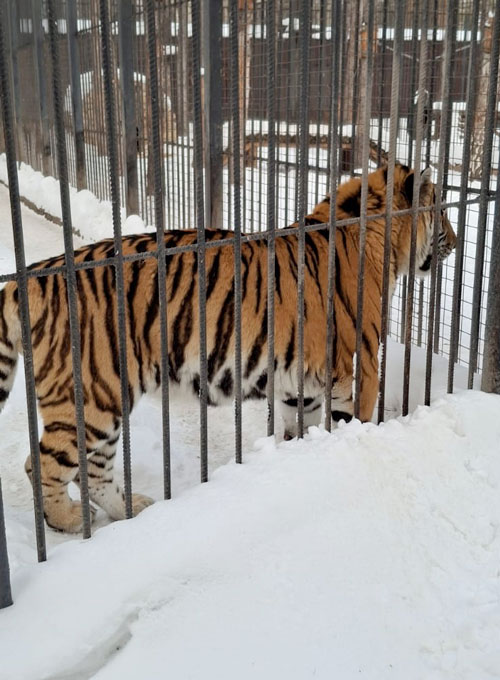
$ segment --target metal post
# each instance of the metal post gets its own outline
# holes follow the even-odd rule
[[[75,143],[77,186],[79,190],[87,187],[85,155],[84,132],[80,75],[80,64],[78,40],[76,0],[67,0],[66,7],[68,50],[70,64],[71,96],[73,119],[74,123]]]
[[[112,210],[115,253],[114,262],[116,278],[119,364],[122,423],[123,456],[124,464],[124,485],[126,518],[132,517],[132,487],[131,464],[130,429],[130,402],[127,360],[127,345],[125,290],[123,264],[123,252],[118,170],[118,147],[116,135],[116,122],[115,95],[113,85],[113,66],[111,36],[111,25],[107,0],[99,0],[99,4],[101,28],[101,43],[105,101],[106,129],[108,144],[108,161]]]
[[[491,64],[485,116],[485,134],[483,152],[481,179],[481,190],[480,194],[474,279],[472,316],[471,325],[471,341],[469,357],[468,388],[472,390],[475,370],[477,370],[479,346],[480,319],[486,237],[488,205],[488,198],[493,147],[493,134],[495,117],[497,85],[499,66],[500,44],[500,2],[496,2],[497,6],[492,34],[491,51]]]
[[[203,144],[201,86],[201,15],[200,0],[192,0],[191,5],[192,29],[192,60],[194,135],[194,173],[197,239],[197,261],[199,316],[200,377],[200,477],[202,482],[206,482],[208,478],[208,425],[207,414],[208,392],[207,347],[206,312],[206,279],[204,205],[203,166]]]
[[[492,392],[500,394],[500,175],[497,175],[497,183],[491,252],[486,324],[487,333],[485,339],[481,389],[486,392]]]
[[[338,179],[341,171],[339,160],[339,98],[340,76],[341,46],[340,36],[342,7],[341,0],[335,0],[332,4],[332,66],[331,87],[330,148],[330,191],[328,266],[327,317],[326,367],[325,384],[325,429],[331,431],[331,396],[333,381],[334,351],[335,315],[334,299],[335,291],[336,263],[336,199]]]
[[[268,167],[267,182],[268,192],[267,215],[268,243],[267,278],[267,312],[268,316],[267,325],[268,329],[267,396],[268,415],[267,436],[274,435],[275,424],[274,401],[274,365],[275,345],[274,341],[275,319],[275,260],[276,198],[275,187],[276,173],[275,118],[276,112],[275,89],[276,59],[276,33],[275,0],[268,0],[266,7],[266,29],[267,75],[266,92],[268,123]]]
[[[133,50],[135,34],[133,16],[132,0],[121,0],[118,4],[118,23],[119,29],[118,33],[120,66],[120,83],[123,112],[123,129],[124,135],[123,140],[126,172],[125,177],[125,185],[127,214],[139,214],[137,158],[137,128],[135,104]]]
[[[379,391],[378,402],[378,423],[383,422],[384,417],[387,356],[387,338],[389,327],[389,309],[390,305],[389,292],[389,275],[391,248],[391,236],[394,188],[394,172],[396,157],[397,134],[401,72],[401,60],[403,48],[404,15],[406,4],[405,0],[396,4],[394,47],[392,69],[390,118],[389,149],[387,183],[386,214],[385,219],[384,244],[384,257],[381,310],[381,336],[380,340],[381,350]]]
[[[153,158],[148,160],[154,164],[155,212],[155,221],[157,230],[159,307],[160,319],[161,358],[160,373],[161,377],[162,405],[163,460],[164,496],[168,500],[171,496],[170,426],[169,419],[169,392],[168,377],[169,373],[168,354],[167,300],[166,293],[166,268],[164,226],[165,217],[163,197],[165,193],[162,169],[162,154],[161,149],[159,93],[158,80],[158,67],[156,53],[156,39],[155,10],[153,0],[146,0],[146,9],[148,44],[149,76],[151,107],[151,126]]]
[[[10,582],[10,574],[8,558],[3,507],[2,490],[0,477],[0,609],[7,607],[13,604]]]
[[[6,55],[6,43],[4,29],[7,12],[7,0],[0,0],[0,99],[7,163],[16,265],[16,277],[19,295],[19,313],[21,326],[27,399],[28,421],[33,479],[35,526],[39,561],[46,561],[46,552],[41,477],[36,398],[33,359],[31,339],[26,266],[18,179],[16,164],[14,129],[14,119],[12,105],[11,86]]]
[[[17,126],[20,127],[20,120],[21,116],[20,109],[20,99],[19,76],[18,59],[19,35],[18,2],[10,0],[7,5],[9,29],[7,39],[7,43],[10,49],[11,63],[12,90],[13,92],[15,117]]]
[[[408,279],[408,291],[406,303],[404,372],[403,386],[402,416],[407,415],[409,410],[410,386],[410,376],[411,356],[415,277],[418,215],[420,184],[420,173],[423,137],[423,120],[425,97],[425,88],[427,65],[427,30],[428,0],[422,0],[420,27],[422,35],[420,42],[420,55],[418,69],[418,96],[416,116],[414,120],[415,126],[414,182],[412,202],[412,217],[410,255]],[[414,24],[415,33],[419,28],[416,20]]]
[[[41,3],[37,0],[32,0],[32,14],[33,30],[34,50],[35,72],[38,99],[40,110],[42,145],[42,167],[44,175],[50,174],[51,158],[50,137],[47,98],[46,73],[44,68],[43,51],[43,34],[41,10]]]
[[[56,137],[57,162],[59,178],[65,252],[68,311],[74,386],[74,396],[76,427],[76,441],[78,452],[78,458],[83,527],[83,538],[89,538],[91,534],[91,517],[89,501],[87,466],[87,453],[84,410],[84,393],[82,380],[80,324],[78,312],[78,295],[74,256],[70,195],[69,188],[67,156],[63,115],[63,102],[59,62],[57,19],[54,0],[48,0],[47,5],[49,28],[50,53],[52,70],[52,88]]]
[[[222,196],[223,184],[222,161],[222,0],[212,0],[202,4],[202,32],[204,75],[204,121],[205,135],[203,148],[205,173],[205,223],[207,227],[216,228],[222,228]]]
[[[298,196],[298,215],[299,231],[298,236],[297,279],[297,319],[298,337],[297,341],[298,351],[297,382],[297,436],[302,439],[304,432],[304,378],[305,322],[305,218],[307,207],[308,162],[309,136],[309,44],[311,17],[310,13],[311,9],[309,0],[302,0],[300,16],[300,81],[299,91],[301,95],[300,100],[299,133],[297,137],[298,179],[296,187]]]
[[[455,257],[450,348],[447,392],[453,392],[455,363],[458,357],[458,348],[460,329],[463,272],[464,268],[465,236],[467,209],[466,201],[468,188],[468,172],[471,154],[471,142],[476,102],[476,86],[474,74],[477,63],[480,0],[474,0],[473,16],[471,34],[470,54],[468,64],[467,79],[466,116],[460,189],[460,206],[458,211],[457,230],[457,243]]]
[[[361,394],[362,356],[363,321],[364,299],[364,278],[366,254],[365,250],[367,226],[368,174],[369,152],[369,134],[370,126],[373,67],[373,43],[374,9],[373,3],[370,3],[368,9],[368,39],[366,69],[366,85],[363,109],[363,119],[364,135],[361,141],[362,147],[362,173],[360,207],[358,272],[356,334],[356,359],[355,386],[354,413],[356,418],[360,418],[360,398]]]
[[[235,459],[237,463],[242,463],[242,359],[241,352],[242,294],[241,271],[241,173],[240,150],[240,121],[239,98],[239,62],[238,39],[238,0],[231,0],[230,9],[231,76],[230,86],[230,96],[232,127],[233,173],[234,227],[234,327],[235,339],[235,373],[234,388],[235,410]]]

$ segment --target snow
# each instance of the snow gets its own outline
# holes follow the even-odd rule
[[[438,401],[432,408],[419,407],[413,416],[388,422],[383,426],[351,424],[329,434],[316,427],[303,441],[276,444],[270,439],[260,439],[241,467],[231,462],[214,472],[208,484],[196,486],[168,502],[157,503],[132,521],[115,523],[97,531],[91,541],[72,540],[52,550],[45,565],[26,564],[13,571],[14,606],[0,613],[0,678],[7,680],[58,678],[126,679],[135,677],[214,678],[386,678],[496,678],[500,672],[499,548],[500,472],[498,452],[500,397],[465,391]],[[38,640],[25,655],[25,640]]]
[[[162,502],[161,407],[155,396],[143,399],[132,415],[133,489],[153,496],[158,502],[132,521],[110,523],[100,510],[94,536],[88,542],[47,530],[48,562],[36,563],[31,492],[22,464],[29,449],[22,366],[2,416],[2,454],[0,458],[14,606],[0,612],[0,680],[111,679],[171,677],[176,678],[355,678],[455,679],[486,680],[500,677],[500,586],[498,560],[500,545],[500,460],[498,456],[500,397],[475,391],[446,396],[447,361],[434,357],[432,407],[423,407],[424,349],[412,349],[410,417],[395,418],[401,409],[403,347],[389,343],[385,425],[353,423],[330,434],[313,427],[303,441],[285,442],[266,437],[266,411],[264,403],[246,403],[243,414],[243,465],[235,465],[232,407],[209,409],[209,484],[199,485],[198,404],[171,399],[173,500]],[[22,208],[28,262],[62,251],[62,228]],[[102,230],[111,235],[111,219],[104,202],[93,203],[87,192],[72,193],[75,224],[84,225],[86,241]],[[0,186],[0,271],[14,271],[7,189]],[[20,172],[22,183],[30,177],[40,200],[55,201],[55,184],[42,193],[38,180],[25,168]],[[466,386],[466,370],[457,366],[457,387]],[[144,223],[134,216],[127,227],[141,231]]]

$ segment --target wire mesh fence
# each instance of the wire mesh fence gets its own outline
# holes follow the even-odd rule
[[[353,414],[359,416],[362,385],[363,317],[372,313],[363,288],[370,172],[386,166],[387,197],[395,195],[396,160],[419,172],[430,166],[435,180],[435,202],[426,208],[418,204],[418,185],[407,207],[387,202],[383,209],[386,232],[377,339],[381,346],[378,419],[383,421],[387,336],[405,345],[402,412],[407,414],[412,346],[422,347],[426,354],[425,404],[432,398],[432,358],[438,354],[448,359],[448,391],[453,391],[455,366],[467,367],[469,388],[483,367],[485,341],[491,345],[486,317],[499,163],[498,62],[500,10],[495,0],[356,0],[212,0],[208,2],[177,0],[2,0],[2,128],[0,152],[5,152],[16,237],[17,273],[2,273],[1,281],[17,280],[25,357],[39,558],[45,559],[40,461],[36,415],[37,386],[30,346],[29,281],[63,273],[66,277],[75,393],[75,430],[85,536],[90,536],[92,480],[87,478],[88,438],[81,370],[79,287],[84,271],[112,268],[115,282],[120,415],[125,457],[124,516],[133,515],[128,415],[134,401],[128,370],[130,298],[129,264],[155,260],[161,355],[157,368],[163,401],[164,492],[170,498],[169,380],[175,379],[175,343],[184,317],[170,318],[171,286],[179,283],[168,264],[183,253],[192,253],[198,298],[190,314],[196,317],[199,363],[192,386],[200,398],[201,480],[207,480],[207,407],[212,401],[213,325],[223,328],[215,338],[232,346],[231,391],[235,400],[235,459],[241,463],[242,400],[247,397],[248,359],[242,338],[242,316],[252,244],[265,245],[267,262],[253,284],[260,289],[265,271],[268,295],[256,318],[267,354],[265,378],[256,390],[269,401],[268,435],[275,431],[275,371],[280,369],[275,349],[275,303],[280,297],[279,251],[288,238],[295,238],[296,319],[293,334],[298,359],[296,382],[288,399],[297,411],[296,434],[304,434],[311,404],[304,367],[307,315],[306,279],[311,268],[311,234],[326,233],[328,284],[324,302],[329,311],[323,347],[327,363],[325,383],[326,425],[331,426],[332,385],[338,230],[353,222],[359,224]],[[44,269],[27,269],[24,258],[16,161],[59,179],[66,257]],[[70,185],[112,204],[114,248],[100,261],[73,257]],[[401,214],[411,215],[412,231],[408,275],[401,276],[390,299],[390,222]],[[360,177],[358,213],[351,221],[336,214],[333,199],[322,223],[309,217],[313,208],[348,178]],[[226,302],[232,308],[213,321],[206,303],[212,292],[217,255],[225,246],[232,249],[231,285]],[[141,252],[122,251],[121,220],[129,214],[139,214],[146,225],[156,229],[156,245]],[[415,279],[417,223],[426,212],[435,215],[430,277]],[[438,259],[439,223],[444,209],[458,236],[457,249],[444,261]],[[189,230],[197,237],[175,243],[161,237],[165,230]],[[232,230],[215,238],[207,228]]]

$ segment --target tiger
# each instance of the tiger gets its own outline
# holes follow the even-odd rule
[[[74,391],[65,272],[53,272],[27,279],[37,405],[44,425],[40,443],[41,473],[45,520],[51,528],[78,533],[82,527],[82,505],[68,496],[68,485],[79,480]],[[114,478],[113,467],[122,419],[118,346],[116,272],[109,263],[76,271],[89,498],[113,520],[126,517],[124,492]],[[199,396],[200,378],[197,230],[164,231],[166,249],[182,246],[192,249],[166,254],[166,282],[169,383]],[[205,233],[206,297],[206,338],[209,405],[218,405],[234,396],[235,320],[234,232],[208,228]],[[157,258],[123,261],[129,399],[132,409],[142,394],[157,390],[161,381],[161,350]],[[297,435],[298,326],[297,322],[298,230],[276,231],[274,304],[275,308],[274,365],[275,395],[281,406],[286,440]],[[387,166],[368,174],[364,311],[362,329],[360,421],[370,421],[377,397],[385,217],[387,186]],[[335,272],[332,411],[333,424],[353,418],[353,360],[355,352],[358,265],[360,232],[358,224],[337,227],[335,241]],[[329,225],[305,232],[304,367],[304,428],[320,424],[325,386]],[[266,398],[268,356],[267,270],[268,242],[265,236],[241,243],[242,397]],[[9,282],[0,292],[0,410],[5,403],[13,383],[18,354],[22,352],[17,282]],[[390,244],[390,295],[399,276],[408,272],[412,215],[393,215]],[[434,210],[419,212],[417,228],[416,274],[427,275],[432,251]],[[361,180],[354,178],[339,186],[336,195],[336,218],[340,221],[361,215]],[[414,172],[404,165],[395,165],[393,210],[408,209],[412,204]],[[75,263],[99,262],[115,255],[113,238],[75,249]],[[124,256],[157,252],[157,233],[145,233],[122,237]],[[455,247],[456,237],[444,210],[439,225],[438,255],[443,260]],[[419,205],[432,207],[436,195],[429,168],[421,173]],[[325,197],[305,220],[308,225],[328,224],[331,198]],[[65,265],[63,255],[29,266],[36,272]],[[132,494],[134,516],[153,502],[146,495]],[[31,459],[29,455],[24,468],[32,480]]]

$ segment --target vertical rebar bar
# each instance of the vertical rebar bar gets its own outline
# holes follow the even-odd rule
[[[78,38],[77,7],[77,0],[67,0],[66,5],[67,35],[70,72],[71,94],[71,100],[75,139],[76,169],[77,189],[82,189],[87,188],[85,156],[85,146],[83,120],[81,84],[80,65]]]
[[[379,90],[378,107],[379,105],[378,120],[377,149],[377,164],[380,165],[381,161],[381,156],[383,133],[383,120],[384,98],[384,89],[385,85],[384,78],[384,63],[387,41],[387,24],[388,0],[383,0],[382,31],[383,29],[380,49],[379,76]]]
[[[380,362],[380,373],[378,403],[378,422],[384,422],[386,371],[387,363],[387,343],[390,296],[389,274],[390,266],[392,218],[394,189],[394,171],[395,167],[398,125],[399,98],[401,75],[401,63],[403,48],[403,35],[406,0],[396,3],[394,47],[392,66],[390,121],[387,183],[384,246],[384,256],[381,309]]]
[[[305,217],[307,205],[308,157],[309,128],[308,124],[309,102],[309,55],[310,13],[311,9],[309,0],[302,0],[300,18],[300,106],[298,144],[298,214],[299,232],[298,237],[297,280],[297,301],[298,355],[297,378],[297,434],[299,438],[303,437],[304,429],[304,327],[305,323],[304,314],[305,292]]]
[[[91,518],[89,500],[87,468],[87,454],[84,409],[84,394],[82,380],[80,324],[78,312],[78,293],[74,259],[73,236],[65,135],[63,114],[63,101],[61,86],[58,23],[54,0],[47,0],[50,51],[52,72],[52,88],[56,138],[57,163],[58,169],[65,252],[66,282],[73,374],[76,426],[79,472],[79,483],[82,507],[83,529],[84,538],[90,537],[91,529]]]
[[[488,294],[486,320],[487,333],[485,339],[481,387],[482,391],[500,393],[500,172],[497,178],[495,209],[492,228],[492,237],[490,271],[488,286]]]
[[[359,247],[356,320],[356,363],[354,413],[356,418],[360,418],[361,379],[362,375],[362,354],[364,295],[365,252],[367,223],[368,176],[369,164],[369,143],[371,108],[371,94],[373,74],[373,46],[374,24],[374,3],[370,2],[368,6],[368,39],[366,59],[366,88],[363,106],[363,120],[364,133],[362,144],[362,170],[361,191],[359,233]]]
[[[471,39],[467,73],[466,113],[461,176],[459,196],[459,204],[457,224],[457,243],[455,253],[451,327],[450,350],[448,369],[448,377],[447,392],[453,392],[455,362],[458,358],[458,346],[459,342],[461,307],[465,246],[465,231],[467,212],[467,201],[469,166],[471,154],[471,142],[476,102],[476,90],[475,73],[477,64],[478,41],[480,0],[474,0],[471,34]]]
[[[202,25],[203,60],[204,66],[204,122],[206,133],[204,138],[205,198],[205,223],[207,227],[216,228],[221,228],[223,219],[222,210],[223,179],[222,156],[223,147],[222,136],[222,22],[222,0],[212,0],[202,4],[203,17]]]
[[[327,314],[326,345],[325,404],[325,427],[329,432],[331,428],[331,402],[333,379],[333,367],[336,360],[334,353],[335,313],[334,301],[336,268],[336,202],[337,186],[340,174],[339,161],[339,102],[341,43],[340,37],[342,4],[340,0],[332,0],[332,44],[333,48],[332,59],[331,90],[331,113],[329,127],[331,143],[330,148],[330,184],[329,188],[330,196],[328,242]]]
[[[135,23],[133,19],[133,13],[132,0],[121,0],[118,4],[118,40],[120,64],[120,76],[119,81],[121,92],[123,119],[123,133],[122,137],[124,148],[126,206],[128,214],[139,214],[139,206],[137,160],[137,128],[135,98],[134,67],[134,53]],[[149,158],[147,162],[153,162]]]
[[[478,361],[480,321],[486,236],[493,143],[493,137],[495,126],[496,105],[500,50],[500,1],[497,0],[492,34],[488,94],[486,106],[484,139],[481,175],[481,185],[477,231],[476,254],[475,263],[472,314],[471,329],[471,341],[469,357],[468,388],[472,390],[474,375],[477,369]]]
[[[418,73],[418,92],[416,118],[414,177],[411,220],[411,236],[407,299],[406,304],[405,337],[404,369],[403,386],[402,415],[407,415],[409,410],[409,399],[412,331],[413,325],[413,315],[415,276],[417,233],[420,186],[420,173],[423,137],[423,121],[425,98],[425,91],[427,64],[427,32],[428,0],[422,0],[420,23],[421,34]],[[415,30],[418,25],[416,20],[413,25]]]
[[[107,0],[99,0],[103,75],[106,122],[106,131],[108,147],[109,180],[111,195],[114,242],[115,251],[114,263],[116,278],[118,339],[122,425],[122,432],[124,471],[125,508],[127,518],[132,517],[132,489],[129,415],[130,411],[130,400],[127,361],[126,332],[127,334],[124,282],[120,197],[119,192],[117,131],[113,81],[113,66],[110,27],[109,9]]]
[[[50,157],[51,153],[50,142],[49,122],[46,75],[44,67],[43,48],[43,32],[41,10],[41,3],[37,0],[32,0],[32,16],[34,51],[35,75],[37,94],[37,98],[39,103],[42,147],[42,170],[44,174],[50,174]]]
[[[205,252],[204,199],[203,170],[203,149],[201,99],[201,73],[200,0],[192,0],[191,6],[192,20],[192,62],[194,133],[194,169],[197,241],[197,260],[199,312],[200,386],[199,394],[200,400],[200,457],[201,481],[205,483],[208,479],[208,454],[207,409],[208,393],[207,354],[206,311],[206,275]]]
[[[275,264],[276,198],[275,175],[276,169],[275,124],[275,79],[276,75],[275,24],[275,0],[269,0],[266,4],[266,48],[267,70],[266,95],[267,99],[268,133],[267,188],[267,222],[268,238],[267,261],[267,315],[268,343],[267,372],[267,404],[268,408],[267,435],[270,436],[274,434],[275,425],[274,398],[274,357],[275,353],[274,344],[275,318]]]
[[[13,604],[10,580],[10,573],[6,537],[3,504],[1,478],[0,479],[0,610]]]
[[[28,422],[31,455],[34,502],[35,526],[37,545],[38,561],[46,561],[46,550],[41,477],[37,414],[37,402],[35,386],[28,294],[28,287],[18,178],[16,164],[16,146],[10,75],[7,61],[5,32],[8,0],[0,0],[0,95],[9,187],[16,267],[16,276],[19,298],[19,312],[21,327],[27,400]]]
[[[169,411],[169,383],[168,338],[166,283],[166,268],[164,222],[164,184],[162,164],[162,150],[160,130],[160,118],[158,72],[156,49],[155,0],[146,0],[146,11],[151,111],[151,126],[153,158],[148,161],[154,163],[154,200],[157,246],[157,255],[161,352],[160,370],[162,399],[162,431],[164,498],[168,500],[171,496],[170,434]]]
[[[442,105],[440,129],[440,137],[438,157],[438,174],[435,191],[435,202],[433,220],[433,239],[428,319],[428,334],[426,356],[425,397],[424,396],[425,405],[429,405],[431,397],[432,367],[434,320],[436,301],[436,288],[438,264],[438,238],[442,217],[441,212],[443,183],[444,179],[444,161],[446,153],[446,134],[451,107],[450,96],[453,36],[454,16],[457,10],[457,0],[448,0],[446,24],[445,48],[442,75]]]
[[[238,0],[230,0],[230,36],[231,50],[230,99],[232,131],[233,179],[233,196],[234,212],[233,216],[234,230],[234,322],[235,344],[234,380],[235,424],[235,459],[237,463],[242,463],[242,373],[241,340],[242,318],[241,245],[241,169],[239,89],[238,11]]]

